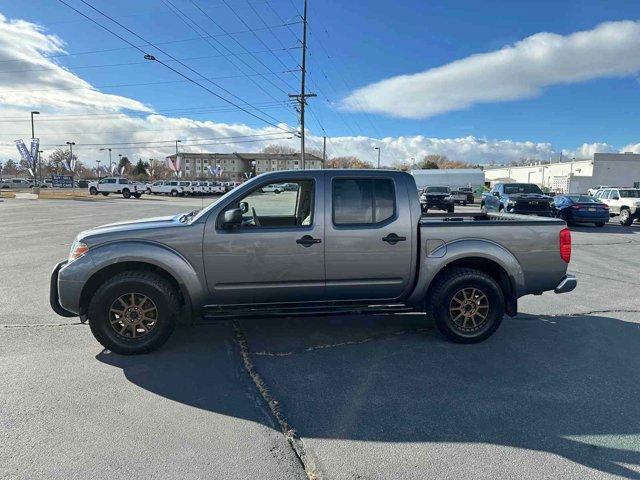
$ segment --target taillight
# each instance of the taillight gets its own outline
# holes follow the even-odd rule
[[[583,205],[572,205],[572,207],[570,208],[576,209],[580,209],[584,208]]]
[[[601,204],[603,205],[599,205],[606,210],[610,209],[609,208],[608,204]]]
[[[571,236],[569,228],[565,228],[560,231],[559,239],[560,255],[563,261],[569,264],[571,256]]]

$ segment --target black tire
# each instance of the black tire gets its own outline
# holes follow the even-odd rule
[[[150,188],[147,188],[146,191],[146,192],[149,196],[152,192]]]
[[[625,208],[621,209],[619,221],[621,225],[626,226],[630,226],[633,222],[633,217],[630,213],[629,209]]]
[[[131,193],[129,189],[124,189],[123,188],[122,193],[123,198],[127,199],[131,198]]]
[[[605,226],[605,222],[597,222],[595,223],[596,227],[600,227],[600,228]]]
[[[487,213],[486,207],[484,203],[481,203],[480,205],[480,209],[482,213]]]
[[[90,187],[89,191],[90,195],[94,195],[94,196],[98,194],[98,191],[96,187]]]
[[[178,195],[178,191],[176,190],[172,190],[170,194],[173,197],[177,197]]]
[[[504,212],[504,208],[501,204],[498,209],[499,214],[500,213],[503,213]]]
[[[434,320],[439,331],[448,339],[457,343],[476,343],[486,340],[497,330],[503,318],[505,305],[504,295],[500,286],[492,277],[476,269],[459,267],[452,267],[438,278],[428,294],[427,303],[428,313]],[[484,305],[482,294],[486,300],[486,308],[476,307],[482,315],[483,311],[486,318],[476,325],[474,319],[469,319],[468,325],[465,317],[463,325],[458,324],[453,317],[454,313],[449,309],[458,304],[452,298],[459,295],[464,289],[474,289],[479,293],[476,300]]]
[[[94,294],[89,305],[88,314],[90,328],[95,338],[107,349],[117,354],[128,355],[147,353],[157,349],[164,344],[173,332],[180,308],[177,292],[164,278],[154,272],[136,271],[128,271],[116,275],[103,283]],[[111,324],[110,309],[119,297],[131,294],[147,296],[155,305],[157,311],[155,323],[149,332],[137,338],[133,338],[120,334]]]
[[[447,207],[447,213],[454,213],[454,205],[450,205],[452,206]]]
[[[105,195],[105,197],[109,195],[109,192],[101,192],[104,197]]]
[[[138,192],[136,193],[133,194],[133,195],[135,199],[137,199],[141,198],[142,194],[143,193]]]

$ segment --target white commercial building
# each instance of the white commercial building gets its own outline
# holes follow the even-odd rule
[[[533,183],[559,193],[584,193],[590,188],[597,185],[618,186],[640,186],[640,154],[626,153],[595,153],[593,160],[575,160],[557,163],[517,166],[485,167],[486,180],[493,184],[501,182],[506,183],[518,182],[527,183]]]
[[[445,186],[453,188],[466,187],[471,187],[475,190],[480,189],[484,186],[485,178],[483,170],[479,169],[422,169],[420,170],[411,170],[410,174],[414,176],[418,188],[421,189],[430,186]]]

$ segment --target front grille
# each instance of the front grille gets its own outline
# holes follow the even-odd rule
[[[515,210],[519,212],[529,212],[533,213],[544,212],[549,212],[550,206],[548,201],[531,201],[527,202],[516,202]]]

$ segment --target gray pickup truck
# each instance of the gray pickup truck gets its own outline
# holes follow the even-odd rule
[[[69,259],[56,265],[51,276],[50,303],[55,312],[63,316],[81,316],[102,346],[119,354],[147,353],[165,343],[179,318],[253,316],[352,313],[426,312],[444,336],[456,342],[473,343],[486,339],[498,328],[505,313],[513,317],[517,312],[517,301],[520,296],[554,290],[557,294],[574,290],[577,280],[566,272],[571,252],[571,238],[564,222],[553,218],[536,218],[505,214],[442,214],[431,218],[423,217],[413,176],[403,172],[378,170],[312,170],[267,173],[256,177],[233,190],[199,212],[106,225],[80,233],[71,248]],[[270,185],[290,185],[284,192]]]

